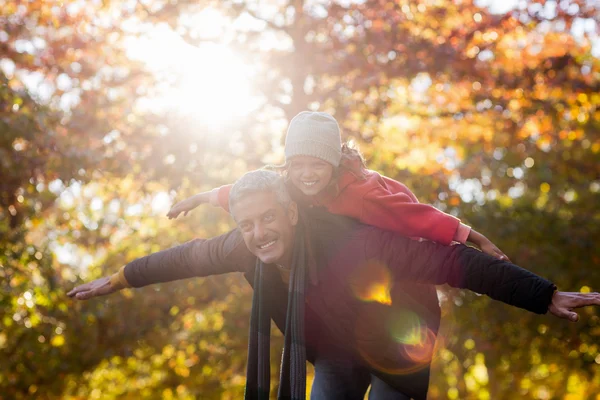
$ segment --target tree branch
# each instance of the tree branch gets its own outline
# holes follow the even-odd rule
[[[284,32],[289,35],[289,33],[288,29],[284,26],[280,26],[276,24],[272,21],[270,21],[257,15],[256,12],[250,9],[247,8],[243,10],[253,18],[261,21],[267,24],[271,29]]]

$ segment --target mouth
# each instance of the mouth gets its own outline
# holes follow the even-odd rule
[[[271,240],[273,241],[270,241],[261,245],[256,246],[261,250],[264,250],[269,248],[273,246],[276,242],[276,240]]]
[[[304,186],[309,187],[313,186],[314,185],[319,181],[317,180],[313,181],[303,181],[301,182]]]

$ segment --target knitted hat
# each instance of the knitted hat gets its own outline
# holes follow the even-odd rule
[[[340,130],[337,122],[334,117],[326,113],[303,111],[293,118],[288,128],[285,145],[285,156],[288,161],[292,156],[302,155],[316,157],[331,164],[335,167],[339,166],[341,158],[341,143]]]

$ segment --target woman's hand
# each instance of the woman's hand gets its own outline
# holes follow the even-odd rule
[[[117,287],[111,281],[111,277],[103,277],[87,283],[77,286],[67,293],[67,296],[74,298],[78,300],[87,300],[94,297],[107,295],[116,292],[121,289]]]
[[[481,249],[485,253],[494,257],[501,260],[510,261],[510,259],[493,243],[486,237],[472,228],[467,239],[470,243],[471,242]]]
[[[510,260],[497,246],[487,239],[479,246],[483,252],[501,260],[510,261]]]
[[[173,219],[178,217],[183,212],[185,217],[189,212],[203,203],[208,203],[209,201],[208,194],[211,192],[206,192],[202,193],[199,193],[179,202],[172,206],[167,215],[168,219]]]

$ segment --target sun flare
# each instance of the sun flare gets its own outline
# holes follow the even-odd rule
[[[129,43],[128,49],[130,56],[147,64],[148,68],[154,73],[159,81],[157,92],[150,95],[142,102],[143,106],[154,110],[191,116],[200,124],[207,126],[217,126],[225,124],[230,120],[247,115],[258,106],[260,99],[253,94],[251,82],[253,73],[252,68],[246,65],[241,58],[225,45],[209,43],[196,47],[184,42],[179,35],[166,27],[159,27],[143,38],[132,39]]]

